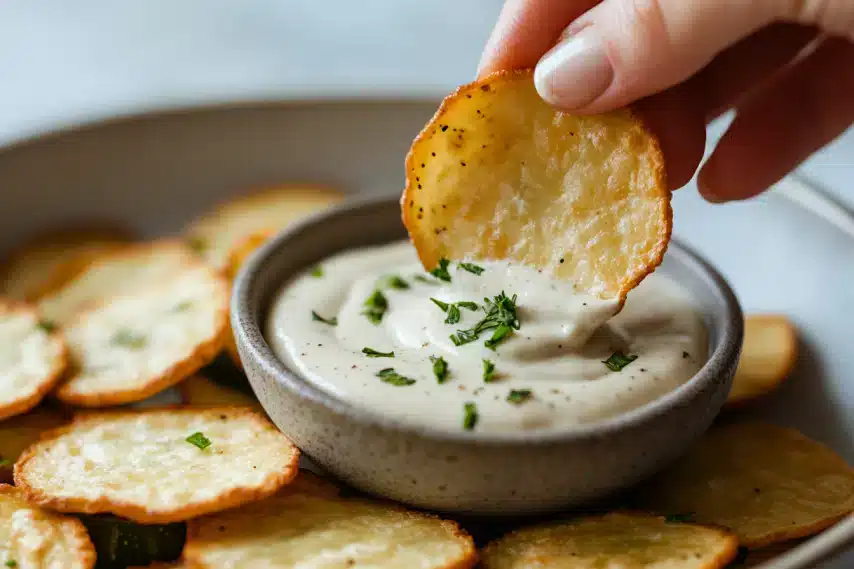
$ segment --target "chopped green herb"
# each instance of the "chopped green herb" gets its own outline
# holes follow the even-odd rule
[[[417,281],[426,284],[434,285],[434,286],[438,284],[436,281],[432,280],[425,276],[420,274],[415,274],[412,278]]]
[[[17,562],[14,560],[10,559],[5,562],[5,566],[8,567],[12,568],[18,566]]]
[[[361,314],[365,315],[372,323],[377,324],[380,322],[388,307],[388,302],[384,294],[377,288],[368,298],[364,303],[365,308]]]
[[[114,334],[111,340],[111,344],[131,349],[143,349],[146,345],[147,341],[144,335],[137,334],[128,329],[121,329]]]
[[[192,301],[187,300],[181,302],[177,304],[172,308],[172,312],[183,312],[189,309],[193,305]]]
[[[379,371],[376,375],[384,382],[394,386],[408,386],[416,383],[416,380],[400,375],[392,368],[386,368]]]
[[[337,317],[325,318],[321,316],[315,311],[311,311],[313,321],[318,321],[326,324],[332,326],[337,326],[338,322]]]
[[[409,289],[410,287],[409,283],[401,277],[396,275],[385,276],[381,281],[380,285],[389,288],[401,290]]]
[[[448,312],[447,311],[450,305],[435,298],[431,297],[430,300],[444,312]]]
[[[617,372],[621,371],[625,367],[632,362],[636,360],[638,356],[634,355],[626,355],[619,351],[615,351],[608,359],[603,361],[603,362],[609,370]]]
[[[513,389],[515,390],[511,390],[507,396],[506,401],[513,404],[518,405],[525,403],[533,397],[533,392],[529,389],[523,389],[517,390]]]
[[[445,383],[447,379],[448,373],[448,366],[446,361],[443,357],[439,356],[430,356],[430,360],[432,363],[433,372],[439,384]]]
[[[484,298],[485,304],[482,308],[487,315],[473,327],[467,330],[459,330],[450,337],[454,344],[458,346],[477,340],[482,332],[487,330],[498,329],[487,342],[486,346],[492,348],[511,334],[513,330],[519,330],[520,324],[516,312],[516,294],[511,299],[503,292],[491,299]]]
[[[324,276],[324,272],[322,266],[318,265],[317,265],[311,268],[310,275],[315,278],[320,278]]]
[[[496,346],[502,341],[512,334],[512,330],[509,325],[502,323],[497,327],[493,333],[492,337],[485,342],[485,346],[490,349],[494,351]]]
[[[380,352],[368,347],[363,348],[362,353],[370,357],[378,358],[381,357],[394,357],[394,351],[388,352]]]
[[[495,381],[494,375],[495,373],[495,364],[491,361],[483,358],[483,379],[485,383],[491,383]]]
[[[461,308],[465,308],[472,311],[475,311],[479,309],[479,307],[477,303],[469,301],[462,301],[455,304]]]
[[[484,272],[484,268],[474,264],[470,263],[460,262],[459,267],[471,273],[476,275],[480,275]]]
[[[46,319],[42,319],[37,322],[37,327],[46,333],[50,334],[55,331],[58,327],[54,321]]]
[[[669,523],[686,523],[694,521],[695,514],[692,512],[688,512],[682,513],[667,515],[664,520]]]
[[[456,346],[460,346],[465,344],[470,343],[478,339],[478,334],[472,330],[458,330],[457,333],[451,335],[450,338]]]
[[[440,280],[447,282],[451,282],[451,277],[448,270],[449,264],[449,260],[444,258],[439,260],[439,266],[430,271],[430,274]]]
[[[454,304],[449,305],[446,318],[444,322],[448,324],[455,324],[459,322],[461,318],[461,314],[459,308]]]
[[[202,432],[197,432],[187,437],[186,441],[203,450],[211,446],[212,442],[211,440],[207,438]]]
[[[208,247],[208,243],[204,238],[197,236],[191,237],[186,241],[187,246],[193,251],[198,254],[202,254]]]
[[[455,324],[459,322],[461,318],[460,307],[466,308],[470,310],[477,310],[478,306],[475,302],[465,301],[457,303],[447,303],[431,297],[430,300],[446,313],[446,318],[444,322],[448,324]]]
[[[8,459],[1,457],[0,458],[0,468],[3,468],[8,467],[12,465],[12,461]]]
[[[464,405],[464,409],[463,428],[466,430],[473,430],[479,420],[479,416],[475,402],[466,402]]]

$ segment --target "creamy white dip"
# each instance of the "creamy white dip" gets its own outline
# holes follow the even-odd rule
[[[496,432],[555,429],[603,420],[646,404],[689,380],[707,359],[706,331],[688,293],[660,273],[651,275],[629,294],[623,309],[615,315],[616,303],[577,293],[571,283],[551,279],[533,269],[500,262],[476,262],[473,273],[452,262],[448,268],[449,283],[424,272],[410,243],[403,242],[386,246],[349,251],[330,258],[286,284],[275,300],[267,326],[267,338],[277,356],[317,387],[349,403],[407,423],[452,431],[469,430]],[[486,315],[484,297],[493,301],[502,292],[515,303],[518,326],[492,349],[485,345],[497,329],[484,330],[475,341],[456,346],[450,335],[474,328]],[[475,302],[478,310],[456,306],[461,320],[454,324],[445,323],[449,312],[430,299],[444,303]],[[448,368],[442,382],[433,365],[441,357]],[[369,357],[363,349],[395,354],[391,357]],[[379,289],[386,302],[384,311],[376,296],[366,304]],[[494,367],[490,378],[484,371],[491,363]],[[506,310],[497,316],[508,320]]]

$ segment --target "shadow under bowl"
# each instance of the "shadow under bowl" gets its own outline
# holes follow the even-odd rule
[[[232,300],[231,317],[239,352],[253,389],[272,420],[312,460],[357,489],[422,508],[479,515],[529,515],[583,504],[634,484],[662,468],[688,448],[711,424],[727,397],[739,357],[743,333],[743,314],[729,285],[709,264],[676,242],[672,242],[659,271],[669,275],[689,291],[703,317],[708,334],[710,357],[698,373],[685,384],[644,406],[601,422],[554,431],[506,433],[450,432],[406,424],[351,405],[313,386],[280,360],[263,337],[271,303],[284,284],[301,271],[343,250],[394,242],[406,238],[397,199],[375,198],[349,202],[313,217],[282,232],[259,249],[244,266],[237,279]]]

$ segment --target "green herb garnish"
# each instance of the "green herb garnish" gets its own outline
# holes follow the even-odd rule
[[[178,313],[179,312],[183,312],[189,309],[193,305],[192,301],[187,300],[181,302],[177,304],[172,308],[172,312]]]
[[[384,294],[378,289],[377,289],[368,297],[364,303],[365,308],[361,314],[365,315],[372,323],[377,324],[380,322],[388,307],[388,302]]]
[[[464,409],[463,428],[466,430],[473,430],[479,420],[479,416],[475,402],[468,402],[464,404]]]
[[[212,445],[212,441],[206,437],[202,432],[196,432],[186,438],[186,441],[192,444],[202,450],[207,448]]]
[[[464,301],[456,303],[446,303],[431,297],[430,300],[439,307],[442,311],[446,313],[446,318],[444,322],[448,324],[455,324],[459,322],[461,318],[461,314],[459,308],[462,307],[473,311],[479,308],[476,303],[468,301]]]
[[[12,461],[8,459],[0,457],[0,468],[3,468],[8,467],[12,465]]]
[[[8,567],[12,568],[18,566],[17,562],[14,560],[10,559],[5,562],[5,566]]]
[[[448,312],[447,311],[450,305],[449,303],[446,303],[435,298],[431,297],[430,300],[444,312]]]
[[[145,347],[147,342],[146,337],[143,335],[137,334],[128,329],[121,329],[114,334],[111,340],[111,344],[131,349],[141,349]]]
[[[381,286],[388,288],[401,290],[405,290],[410,288],[409,283],[401,277],[397,275],[391,275],[383,278],[380,282]]]
[[[311,311],[313,321],[318,321],[326,324],[332,326],[337,326],[338,322],[337,317],[325,318],[321,316],[315,311]]]
[[[480,275],[484,272],[484,268],[474,264],[462,262],[457,265],[461,268],[471,273],[476,275]]]
[[[208,247],[208,243],[204,238],[197,236],[188,238],[186,241],[187,246],[193,251],[198,254],[202,254]]]
[[[479,307],[477,303],[469,301],[462,301],[455,304],[461,308],[465,308],[472,311],[475,311],[479,309]]]
[[[446,361],[443,357],[439,356],[430,356],[430,360],[433,364],[432,366],[433,372],[439,384],[445,383],[447,379],[448,373],[448,366]]]
[[[37,327],[46,333],[50,334],[55,331],[58,327],[54,321],[46,319],[42,319],[37,322]]]
[[[440,280],[447,282],[451,282],[451,277],[449,271],[448,272],[449,263],[448,259],[443,258],[439,260],[439,266],[430,271],[430,274]]]
[[[392,368],[386,368],[379,371],[376,375],[384,382],[394,386],[408,386],[416,383],[416,380],[400,375]]]
[[[420,274],[415,274],[412,278],[417,281],[425,284],[434,285],[434,286],[438,284],[436,281],[430,279],[425,276]]]
[[[621,371],[625,367],[632,362],[636,360],[638,356],[634,355],[626,355],[620,351],[616,351],[606,360],[602,361],[609,370],[617,372]]]
[[[322,266],[318,265],[317,265],[311,268],[310,275],[315,278],[320,278],[324,276],[324,272]]]
[[[394,351],[388,352],[380,352],[369,347],[365,347],[361,352],[369,357],[379,358],[377,357],[394,357]]]
[[[522,389],[518,390],[511,390],[507,396],[506,401],[513,404],[518,405],[525,403],[533,397],[533,392],[529,389]]]
[[[484,300],[485,304],[482,308],[487,315],[473,327],[467,330],[459,330],[450,336],[454,344],[458,346],[477,340],[483,331],[496,329],[492,337],[485,344],[492,349],[499,343],[511,335],[513,330],[519,330],[520,324],[516,312],[516,295],[508,298],[503,291],[491,300],[486,298]]]
[[[495,364],[491,361],[483,358],[483,379],[485,383],[491,383],[495,381],[494,375],[495,371]]]
[[[684,513],[680,513],[668,515],[664,518],[667,523],[688,523],[694,521],[695,514],[692,512],[688,512]]]

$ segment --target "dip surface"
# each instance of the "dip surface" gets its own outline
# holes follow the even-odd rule
[[[577,293],[569,282],[554,280],[531,268],[509,265],[505,262],[478,262],[466,269],[454,261],[447,268],[448,283],[424,271],[409,242],[343,252],[288,282],[275,299],[267,325],[267,340],[280,359],[314,385],[352,405],[364,407],[401,422],[452,431],[501,432],[562,429],[569,426],[600,421],[644,405],[684,383],[698,371],[707,358],[707,333],[688,293],[664,275],[653,273],[628,295],[624,308],[615,317],[616,303]],[[484,344],[495,335],[495,327],[481,332],[477,339],[459,345],[450,338],[461,330],[463,339],[471,339],[471,330],[486,317],[490,305],[503,291],[506,303],[514,304],[519,326],[491,348]],[[365,355],[365,351],[395,354],[391,357]]]

